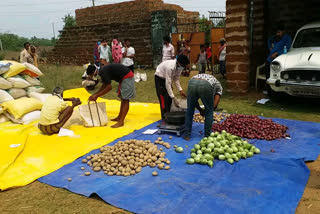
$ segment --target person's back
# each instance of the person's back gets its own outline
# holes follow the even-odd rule
[[[42,125],[49,125],[54,124],[59,122],[59,118],[60,112],[64,110],[67,106],[68,108],[68,103],[64,101],[60,98],[57,96],[50,96],[52,97],[48,97],[44,103],[42,108],[39,122]]]

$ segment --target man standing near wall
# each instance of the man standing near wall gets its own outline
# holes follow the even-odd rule
[[[108,64],[109,62],[109,57],[111,52],[110,48],[107,43],[107,41],[108,40],[104,39],[103,38],[102,43],[100,46],[100,66],[103,66]]]
[[[122,64],[129,68],[133,73],[134,71],[134,59],[133,61],[135,54],[135,50],[131,45],[129,39],[127,39],[126,38],[124,46],[125,45],[122,49],[123,58],[122,59]]]
[[[28,58],[32,58],[31,57],[29,53],[30,42],[29,44],[29,42],[25,42],[24,44],[24,48],[22,52],[20,54],[20,61],[21,63],[28,62]]]
[[[162,54],[163,52],[162,62],[167,60],[171,60],[175,58],[175,51],[173,46],[170,42],[170,37],[168,36],[166,36],[163,38],[164,42],[163,50]]]

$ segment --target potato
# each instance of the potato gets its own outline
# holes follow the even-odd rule
[[[91,156],[87,156],[87,160],[90,160],[92,157]]]
[[[81,170],[84,170],[86,168],[82,167],[81,166]]]
[[[123,174],[125,175],[123,176],[127,176],[126,177],[131,175],[129,174],[131,173],[127,172]]]
[[[138,173],[141,172],[142,168],[140,167],[139,167],[135,170],[137,174]]]
[[[104,174],[108,174],[109,172],[108,171],[104,171]]]
[[[113,174],[114,173],[110,172],[109,171],[108,176],[113,176]]]
[[[151,160],[154,162],[157,161],[157,157],[155,156],[151,156]]]
[[[85,172],[86,177],[87,176],[91,175],[91,172]]]
[[[135,169],[134,171],[133,169],[130,173],[131,175],[135,175],[136,173]]]
[[[119,176],[121,175],[121,172],[117,171],[119,172],[116,172],[116,175]]]
[[[158,168],[161,169],[165,168],[164,167],[164,164],[158,164]]]
[[[152,173],[153,176],[157,176],[159,174],[155,171],[153,172]]]
[[[163,152],[160,154],[160,158],[164,158],[166,154],[167,153]]]
[[[169,170],[170,168],[170,166],[168,164],[166,167],[165,165],[165,170]]]
[[[168,160],[165,162],[168,164],[172,163]]]
[[[98,172],[101,170],[101,167],[97,166],[98,167],[94,167],[93,170],[93,171]]]
[[[68,181],[72,181],[72,179],[70,178],[68,178]]]
[[[154,163],[152,163],[148,165],[152,168],[156,167],[156,164]]]
[[[170,136],[169,135],[169,139],[172,139],[174,137]]]
[[[93,164],[93,168],[94,167],[98,166],[98,162],[94,162]]]

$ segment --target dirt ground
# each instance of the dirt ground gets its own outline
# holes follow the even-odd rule
[[[128,212],[112,206],[104,202],[97,196],[93,196],[89,198],[72,193],[64,189],[52,187],[48,185],[36,181],[26,186],[6,191],[0,193],[0,214],[11,214],[13,213],[26,214],[32,213],[35,214],[65,213],[78,214],[124,214]],[[320,214],[320,155],[317,160],[313,162],[307,163],[307,165],[311,172],[310,177],[302,198],[296,211],[296,214]]]
[[[296,214],[319,214],[320,212],[320,155],[317,160],[313,162],[307,163],[307,165],[310,170],[310,176],[307,184],[302,198],[296,211]]]

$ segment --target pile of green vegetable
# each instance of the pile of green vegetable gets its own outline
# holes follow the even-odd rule
[[[259,154],[260,150],[253,145],[248,143],[248,142],[241,139],[240,137],[232,135],[223,130],[220,135],[218,132],[211,133],[210,137],[206,137],[201,140],[199,144],[195,144],[193,149],[191,149],[191,158],[187,159],[186,163],[190,164],[199,163],[197,164],[207,165],[212,167],[215,159],[226,161],[231,164],[238,161],[242,158],[244,159],[252,157],[255,154]]]

